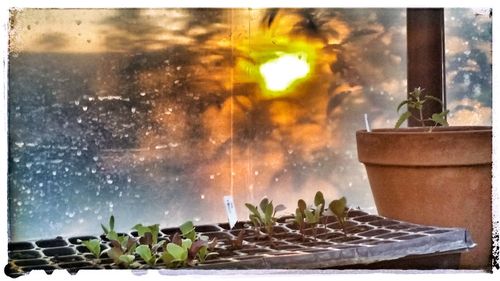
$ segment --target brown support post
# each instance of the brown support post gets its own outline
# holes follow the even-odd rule
[[[425,89],[424,93],[433,96],[442,100],[444,105],[446,101],[445,97],[444,52],[444,10],[441,8],[407,8],[407,45],[408,67],[407,71],[408,79],[408,91],[412,91],[417,87],[421,87]],[[433,113],[440,113],[443,109],[439,102],[429,101],[424,105],[423,118],[430,118]],[[409,127],[421,126],[421,123],[411,118],[407,121]],[[433,122],[426,122],[426,125],[433,125]]]

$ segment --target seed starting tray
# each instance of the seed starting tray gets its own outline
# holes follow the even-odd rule
[[[218,243],[214,251],[219,254],[210,257],[203,263],[190,268],[193,269],[306,269],[339,268],[347,266],[371,264],[414,256],[433,255],[441,253],[459,252],[475,247],[466,229],[424,226],[390,219],[356,210],[350,210],[346,226],[347,234],[344,234],[338,221],[332,216],[326,217],[325,224],[318,225],[315,229],[306,226],[301,235],[296,225],[290,221],[293,216],[280,217],[273,229],[274,233],[271,240],[262,232],[258,233],[246,222],[238,222],[234,228],[230,230],[227,223],[223,224],[201,225],[195,227],[196,232],[217,239]],[[33,241],[13,242],[8,243],[8,264],[5,271],[9,276],[16,277],[33,270],[45,270],[48,274],[57,269],[64,269],[72,273],[85,269],[119,269],[105,253],[110,247],[109,241],[103,236],[83,236]],[[79,241],[100,238],[103,253],[98,262]],[[179,228],[163,228],[159,234],[159,240],[168,240],[176,232],[180,232]],[[241,229],[245,230],[243,245],[235,248],[230,240],[235,240]],[[144,268],[165,269],[160,259],[155,267],[149,267],[136,255],[136,259]],[[137,238],[137,232],[133,231],[125,234]]]

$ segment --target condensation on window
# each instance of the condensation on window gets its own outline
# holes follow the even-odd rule
[[[450,125],[486,125],[491,126],[492,112],[492,18],[490,9],[445,8],[445,46],[446,80],[447,107],[450,111],[449,118]]]
[[[397,119],[396,106],[406,95],[406,9],[41,9],[25,9],[11,11],[9,66],[9,152],[8,191],[9,239],[16,240],[83,234],[97,234],[110,215],[116,215],[116,229],[125,231],[137,223],[160,223],[162,227],[175,226],[187,220],[200,224],[226,221],[222,196],[233,194],[240,221],[248,218],[245,202],[257,203],[263,196],[288,207],[287,212],[293,212],[299,197],[311,202],[316,191],[322,190],[328,200],[346,195],[349,205],[374,212],[375,208],[364,168],[357,159],[354,131],[364,128],[363,114],[367,113],[373,128],[392,127]]]

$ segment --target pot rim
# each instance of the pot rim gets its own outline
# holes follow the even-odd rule
[[[416,135],[429,134],[446,134],[469,133],[488,133],[492,132],[492,126],[455,126],[443,127],[439,126],[435,128],[430,132],[427,130],[432,127],[427,126],[423,127],[395,128],[383,128],[373,129],[370,133],[365,129],[356,131],[357,134],[380,134],[391,135],[412,134]]]

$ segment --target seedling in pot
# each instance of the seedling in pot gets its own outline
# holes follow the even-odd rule
[[[346,223],[349,210],[346,206],[347,202],[345,197],[343,197],[337,200],[333,200],[329,205],[329,209],[337,218],[342,228],[344,235],[347,236]]]
[[[408,110],[401,114],[394,128],[399,128],[403,122],[410,118],[412,118],[420,122],[423,128],[426,121],[430,121],[434,122],[434,126],[428,128],[430,133],[436,126],[440,125],[444,126],[448,126],[446,119],[446,117],[449,112],[449,110],[442,111],[441,113],[436,113],[432,114],[431,118],[423,118],[423,107],[425,103],[432,100],[437,102],[443,105],[442,101],[432,96],[428,95],[424,95],[421,93],[425,90],[419,87],[414,89],[414,91],[410,92],[407,100],[402,101],[398,106],[397,109],[398,112],[405,104],[409,108],[418,110],[420,116],[415,116]]]
[[[250,210],[251,214],[249,216],[250,221],[251,221],[255,228],[257,236],[259,233],[259,229],[263,226],[271,241],[272,239],[273,231],[273,227],[276,221],[277,220],[275,216],[277,212],[285,210],[286,208],[284,205],[280,204],[274,207],[272,201],[269,201],[267,198],[263,198],[259,204],[259,207],[255,206],[246,202],[245,206]]]

